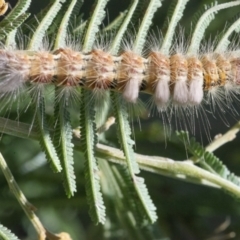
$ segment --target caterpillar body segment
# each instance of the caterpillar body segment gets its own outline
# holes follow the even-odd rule
[[[197,106],[201,104],[204,98],[204,92],[217,92],[216,89],[226,89],[229,95],[231,91],[237,93],[240,83],[240,57],[233,51],[225,54],[213,53],[202,54],[198,57],[185,55],[178,53],[168,56],[163,54],[159,51],[150,51],[147,57],[143,57],[130,50],[124,51],[118,56],[111,55],[110,53],[101,49],[94,49],[87,54],[67,48],[61,48],[53,52],[47,51],[9,51],[5,49],[0,50],[0,93],[5,93],[12,92],[19,88],[26,83],[37,84],[54,84],[57,86],[62,86],[83,87],[95,91],[99,89],[104,90],[112,90],[121,92],[123,97],[127,102],[136,103],[139,95],[139,91],[143,91],[152,95],[157,108],[159,111],[171,105],[185,106]]]
[[[187,59],[181,55],[179,54],[175,54],[170,57],[170,69],[171,73],[170,74],[171,78],[172,92],[172,99],[174,104],[185,105],[188,103],[188,88],[187,84],[188,80],[187,78],[188,74],[188,70]]]
[[[64,85],[71,86],[78,86],[86,76],[85,75],[85,69],[87,58],[84,58],[85,56],[79,52],[74,51],[69,48],[64,49],[60,48],[54,52],[54,56],[55,54],[56,58],[55,70],[56,68],[55,77],[55,84],[58,86]]]
[[[154,51],[149,54],[148,61],[149,65],[148,70],[148,84],[150,91],[153,95],[154,97],[154,101],[158,110],[162,109],[162,108],[166,107],[170,99],[170,90],[169,86],[170,82],[170,61],[168,57],[164,55],[159,52],[154,52]]]
[[[198,105],[202,102],[204,94],[203,87],[204,81],[203,68],[202,63],[198,58],[194,57],[190,57],[187,59],[188,65],[188,86],[189,90],[188,97],[188,104],[193,105]]]

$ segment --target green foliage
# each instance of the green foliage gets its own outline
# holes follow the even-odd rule
[[[82,103],[80,112],[81,116],[80,124],[81,128],[81,143],[83,147],[84,151],[85,159],[85,172],[86,190],[89,206],[90,204],[90,210],[89,212],[93,220],[96,224],[100,223],[105,224],[105,208],[100,188],[100,181],[99,172],[95,156],[95,146],[97,141],[96,132],[96,128],[94,120],[94,116],[95,112],[93,111],[93,107],[91,99],[92,96],[90,90],[82,90]]]
[[[188,132],[180,131],[182,132],[177,132],[177,136],[183,141],[186,147],[191,154],[193,154],[194,161],[200,165],[202,167],[212,173],[217,174],[223,178],[230,181],[235,184],[235,185],[240,186],[240,178],[234,174],[230,172],[230,170],[223,164],[221,160],[212,153],[208,152],[202,147],[200,143],[196,142],[196,141],[193,137],[189,139],[189,135]]]
[[[112,93],[111,95],[113,106],[113,107],[115,114],[114,114],[116,118],[119,136],[119,141],[124,152],[128,164],[129,169],[132,175],[137,174],[140,172],[139,167],[135,159],[134,154],[133,148],[134,142],[131,138],[131,128],[129,123],[127,110],[126,103],[124,103],[118,93]]]
[[[115,237],[113,229],[107,229],[109,225],[116,228],[120,231],[125,230],[129,239],[159,239],[161,234],[156,238],[150,225],[157,220],[156,206],[151,198],[143,177],[136,176],[140,173],[140,167],[164,175],[178,177],[178,173],[190,183],[193,177],[188,171],[192,170],[186,166],[181,169],[181,163],[173,161],[154,159],[150,166],[135,154],[134,147],[135,143],[132,139],[132,131],[126,104],[118,92],[111,91],[111,101],[112,109],[108,108],[104,113],[97,114],[107,116],[113,110],[116,121],[117,137],[124,155],[123,167],[105,161],[118,162],[121,154],[108,156],[106,152],[99,155],[99,146],[97,145],[96,110],[101,112],[100,105],[94,105],[93,95],[89,89],[81,89],[81,101],[77,102],[80,111],[71,115],[71,102],[74,96],[71,87],[57,86],[54,90],[55,99],[54,104],[54,119],[53,124],[47,124],[46,97],[40,88],[32,95],[33,115],[36,119],[36,133],[32,138],[38,139],[49,163],[55,172],[62,172],[64,188],[68,197],[73,196],[77,191],[77,183],[76,175],[83,182],[76,166],[81,163],[74,164],[73,154],[74,150],[73,140],[77,149],[78,145],[85,158],[82,171],[84,172],[86,193],[90,216],[95,224],[105,224],[102,229],[109,234],[106,238]],[[95,1],[90,17],[84,21],[79,10],[83,2],[79,0],[52,0],[46,8],[37,17],[37,21],[33,16],[27,23],[33,30],[33,34],[29,34],[29,30],[21,24],[30,16],[26,12],[31,2],[26,0],[19,2],[7,17],[1,22],[0,39],[6,39],[6,46],[18,41],[14,39],[20,28],[29,39],[28,50],[34,51],[42,48],[45,37],[53,40],[52,50],[66,46],[73,36],[68,36],[68,31],[77,35],[81,33],[79,45],[83,45],[82,52],[89,53],[102,34],[108,34],[114,31],[115,36],[111,42],[109,52],[117,56],[128,33],[134,28],[135,34],[133,44],[133,50],[139,53],[143,52],[147,35],[156,12],[162,5],[160,0],[133,0],[126,10],[111,22],[105,28],[101,29],[106,12],[107,0],[101,0]],[[207,171],[218,176],[211,183],[228,190],[233,196],[239,196],[240,180],[213,154],[208,152],[197,142],[185,132],[179,132],[178,135],[194,158],[194,162]],[[206,30],[219,10],[239,5],[239,1],[233,1],[222,4],[216,4],[207,9],[199,18],[193,31],[193,35],[190,42],[189,53],[197,53]],[[163,40],[162,51],[168,53],[172,46],[173,38],[178,24],[183,15],[188,0],[178,0],[171,9],[166,21],[170,19],[166,33]],[[239,30],[239,20],[237,20],[224,35],[217,48],[222,49],[228,46],[231,33]],[[73,124],[74,120],[80,123],[80,140],[73,138]],[[0,234],[7,239],[17,239],[0,224]],[[23,137],[22,133],[6,128],[4,121],[2,132]],[[204,176],[204,171],[198,167],[194,166],[193,170],[200,174],[195,177],[199,181],[198,184],[202,184],[200,176]],[[161,160],[166,166],[159,167]],[[24,127],[25,137],[29,134]],[[71,25],[77,20],[76,27]],[[234,183],[235,188],[227,184]],[[209,182],[212,176],[207,175]],[[51,174],[50,182],[54,181]],[[71,119],[74,114],[75,120]],[[77,159],[82,159],[79,155]],[[83,201],[85,205],[85,197]]]
[[[119,27],[116,35],[113,41],[112,42],[111,46],[110,51],[112,54],[117,54],[119,50],[121,42],[122,42],[123,37],[126,32],[128,28],[128,26],[132,18],[135,11],[136,11],[136,7],[138,6],[138,0],[134,0],[133,2],[132,0],[132,4],[129,9],[129,10],[126,15],[123,22],[122,23]]]
[[[140,171],[137,163],[135,158],[133,148],[134,142],[131,138],[131,129],[129,123],[128,116],[125,103],[123,102],[118,93],[112,93],[111,96],[117,124],[118,128],[118,138],[122,149],[126,158],[129,173],[126,177],[127,181],[127,185],[130,189],[129,190],[134,196],[138,210],[143,215],[142,219],[146,218],[151,223],[155,222],[157,218],[156,212],[156,208],[153,203],[150,197],[145,184],[144,179],[136,176]]]
[[[76,5],[79,9],[82,3],[81,1],[73,0],[69,3],[67,2],[69,6],[68,7],[67,11],[64,10],[65,13],[60,24],[58,28],[55,44],[55,46],[54,48],[56,49],[60,47],[64,47],[66,46],[66,42],[65,42],[67,38],[67,29],[69,25],[69,22],[71,17],[74,13],[74,11],[73,11],[76,7]],[[61,13],[60,17],[62,15]]]
[[[60,161],[56,153],[56,151],[51,138],[49,128],[47,124],[46,123],[45,109],[45,105],[42,86],[33,94],[33,99],[36,107],[36,122],[38,129],[40,137],[39,141],[43,151],[45,152],[46,157],[50,164],[54,172],[60,172],[62,169]]]
[[[0,23],[0,27],[5,27],[7,25],[12,23],[13,22],[23,14],[25,15],[27,10],[29,9],[31,2],[31,0],[19,0],[17,4],[16,5],[6,17]],[[24,20],[23,21],[18,24],[20,25],[15,26],[14,29],[16,29],[22,24]]]
[[[188,52],[192,54],[196,54],[199,51],[200,43],[202,40],[207,27],[209,26],[210,22],[214,19],[217,12],[223,9],[236,6],[240,4],[240,2],[236,1],[232,1],[230,2],[217,5],[215,2],[215,6],[212,7],[206,10],[205,11],[201,17],[199,19],[194,29],[190,44],[188,51]]]
[[[62,165],[63,169],[63,182],[66,193],[68,197],[72,197],[77,190],[76,187],[76,177],[74,171],[73,149],[74,145],[72,143],[72,129],[70,119],[70,115],[69,108],[70,102],[69,89],[65,89],[62,87],[56,87],[56,93],[55,109],[54,113],[55,117],[54,126],[54,141],[57,153]]]
[[[128,11],[123,11],[125,12],[122,12],[109,24],[102,30],[102,34],[105,33],[110,33],[110,34],[118,30],[121,25],[122,25],[123,21],[125,18]]]
[[[152,21],[154,14],[161,5],[161,1],[159,0],[151,0],[149,3],[148,7],[146,8],[145,13],[140,26],[137,33],[136,39],[134,43],[133,49],[138,53],[142,53],[142,52],[145,42],[149,28],[152,23]]]
[[[45,35],[47,30],[52,23],[57,14],[60,10],[62,6],[62,4],[66,1],[64,0],[54,0],[50,8],[48,10],[45,15],[41,20],[38,25],[36,30],[35,30],[33,35],[29,43],[28,49],[33,50],[37,50],[42,46],[44,35]]]
[[[166,28],[167,28],[167,31],[165,35],[163,45],[162,43],[161,49],[164,53],[169,54],[170,47],[171,47],[177,24],[181,18],[182,18],[184,9],[185,9],[186,5],[189,0],[182,0],[180,1],[172,1],[170,8],[169,7],[168,17],[165,21],[164,26],[163,24],[163,29]],[[169,19],[171,19],[170,21],[169,23]],[[168,29],[166,26],[168,25]]]
[[[88,52],[91,51],[92,48],[94,43],[96,34],[99,30],[99,26],[102,22],[105,16],[105,7],[108,1],[109,0],[98,0],[100,1],[96,1],[95,7],[91,15],[91,18],[88,20],[85,34],[83,46],[83,50],[84,52]]]
[[[8,229],[2,225],[0,223],[0,239],[3,240],[18,240],[20,239],[16,236]]]
[[[240,15],[239,17],[238,15],[237,20],[235,16],[234,19],[234,20],[231,25],[230,23],[232,22],[230,21],[226,28],[226,32],[225,30],[222,35],[220,35],[218,43],[215,49],[216,52],[223,52],[227,50],[231,42],[229,38],[234,32],[239,33],[240,29]]]
[[[7,36],[7,35],[20,26],[21,26],[21,24],[31,15],[27,13],[25,14],[23,14],[19,16],[11,22],[6,23],[0,30],[0,40],[1,40]]]

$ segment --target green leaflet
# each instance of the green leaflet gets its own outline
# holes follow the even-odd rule
[[[10,24],[15,20],[21,15],[25,15],[31,3],[31,0],[19,0],[16,5],[11,11],[0,23],[0,28],[4,27],[9,24]]]
[[[86,27],[87,21],[79,21],[77,26],[73,29],[73,33],[75,34],[79,34],[77,35],[82,36]]]
[[[143,202],[147,203],[149,209],[147,210],[152,212],[152,218],[155,214],[155,220],[150,221],[152,224],[157,218],[156,213],[154,213],[156,209],[151,199],[150,198],[146,187],[145,184],[141,185],[142,186],[138,185],[138,189],[142,192],[139,195],[139,191],[136,191],[136,189],[135,184],[133,184],[133,180],[131,175],[129,172],[128,168],[124,167],[120,167],[120,168],[113,167],[113,172],[117,182],[124,196],[124,200],[126,205],[127,204],[129,209],[132,213],[136,222],[136,224],[142,227],[146,227],[147,226],[149,222],[149,218],[146,219],[146,211],[143,207],[142,201]],[[141,233],[141,236],[145,235],[147,232],[145,229],[144,233]],[[144,178],[138,178],[140,179],[144,182]],[[142,197],[143,195],[145,199],[140,198]],[[140,195],[141,197],[138,196]],[[146,239],[148,238],[143,238]]]
[[[138,197],[134,188],[134,184],[133,186],[131,175],[130,175],[127,167],[126,166],[122,166],[118,167],[113,166],[112,169],[112,171],[119,189],[121,190],[123,197],[122,195],[123,200],[122,200],[126,207],[131,212],[134,217],[134,219],[139,225],[141,224],[143,219],[142,218],[141,213],[138,208],[138,201],[135,200],[139,198]]]
[[[67,32],[67,27],[69,26],[69,22],[73,13],[73,11],[77,4],[80,5],[82,4],[82,1],[74,0],[72,0],[69,4],[67,11],[63,11],[65,12],[64,17],[63,17],[61,22],[58,28],[58,30],[55,42],[54,49],[56,49],[60,47],[64,47],[66,46]]]
[[[215,174],[217,174],[223,178],[230,181],[235,184],[235,185],[240,186],[240,178],[232,173],[230,171],[222,162],[219,158],[218,158],[212,153],[205,151],[205,149],[197,142],[196,142],[194,138],[189,139],[189,137],[188,132],[180,131],[182,132],[176,132],[178,137],[184,142],[186,147],[191,154],[198,160],[197,163],[203,168]]]
[[[36,107],[36,109],[37,125],[40,138],[39,139],[40,144],[44,153],[45,153],[46,157],[50,164],[54,172],[60,172],[62,169],[60,161],[56,153],[56,151],[51,139],[50,134],[48,127],[46,123],[45,114],[45,104],[42,90],[44,89],[41,88],[37,89],[36,96],[32,96],[34,100],[34,107]]]
[[[156,208],[153,203],[150,197],[146,186],[143,179],[134,175],[140,172],[138,165],[136,161],[134,153],[133,148],[134,141],[130,138],[131,133],[131,129],[129,123],[128,116],[125,103],[123,102],[118,93],[111,92],[111,95],[113,106],[115,116],[118,129],[117,133],[120,144],[126,158],[128,169],[134,191],[138,199],[134,199],[137,201],[138,209],[142,214],[148,221],[152,223],[156,221],[157,217],[156,212],[155,213]]]
[[[151,0],[146,10],[139,29],[138,29],[136,38],[134,44],[134,51],[138,53],[142,53],[143,48],[145,43],[146,38],[149,28],[152,23],[152,21],[154,14],[161,5],[161,0]]]
[[[100,167],[104,174],[101,178],[103,192],[106,197],[106,203],[110,208],[111,212],[108,215],[109,221],[113,226],[109,228],[108,224],[104,225],[105,228],[108,234],[114,237],[119,230],[125,230],[128,237],[128,239],[136,239],[140,240],[151,239],[160,239],[160,236],[154,236],[153,231],[145,227],[140,227],[136,224],[142,222],[141,213],[138,211],[136,201],[135,202],[136,197],[133,196],[133,192],[130,190],[129,186],[133,186],[129,173],[126,167],[113,165],[104,160],[99,159],[99,163]],[[111,210],[114,209],[114,211]]]
[[[20,239],[16,236],[8,229],[2,225],[0,223],[0,239],[3,240],[18,240]]]
[[[140,172],[139,167],[135,159],[134,154],[133,148],[134,142],[131,138],[131,130],[128,118],[128,114],[127,112],[126,105],[121,98],[118,93],[117,93],[112,92],[111,95],[113,105],[114,113],[116,118],[118,129],[119,140],[122,148],[126,157],[126,160],[131,174],[137,174]]]
[[[87,25],[87,29],[85,33],[83,47],[83,52],[87,52],[91,51],[92,48],[95,40],[96,34],[99,30],[99,26],[102,22],[102,21],[105,16],[105,11],[104,9],[108,1],[109,0],[97,0],[96,3],[95,8],[92,14],[90,19],[88,21]]]
[[[146,10],[148,6],[150,1],[149,0],[145,1],[147,0],[138,0],[137,3],[137,5],[131,17],[131,23],[128,28],[128,30],[131,32],[129,33],[134,32],[135,32],[136,29],[134,28],[137,26],[139,26],[139,20],[143,18],[143,12],[145,12],[145,10]],[[132,4],[134,4],[135,0],[131,0]]]
[[[29,13],[24,13],[26,14],[23,14],[19,16],[11,22],[10,22],[6,24],[5,25],[5,26],[0,28],[0,40],[4,38],[10,33],[18,28],[30,15]]]
[[[168,28],[166,33],[161,47],[161,51],[166,54],[169,54],[170,47],[172,46],[172,42],[176,29],[176,27],[179,21],[182,17],[183,16],[183,12],[187,3],[190,0],[178,0],[177,3],[176,2],[173,9],[174,10],[170,9],[171,13],[168,14],[169,18],[171,14],[171,19],[168,25]],[[168,18],[164,24],[165,25],[167,25],[169,19]]]
[[[37,123],[41,137],[40,138],[40,144],[42,148],[46,155],[47,160],[50,162],[54,172],[60,172],[62,169],[61,164],[59,158],[56,153],[55,147],[52,142],[49,131],[49,128],[45,120],[45,111],[43,91],[40,86],[38,90],[38,95],[34,102],[35,102],[37,106],[36,109]],[[50,16],[49,14],[54,12],[54,5],[56,9],[58,7],[53,4],[49,11],[48,11],[36,30],[36,31],[30,40],[29,46],[29,50],[35,50],[39,48],[42,44],[42,40],[46,30],[47,30],[54,18],[54,16]],[[33,94],[32,96],[33,100],[35,97]],[[39,37],[39,39],[37,38],[34,37]],[[57,9],[56,12],[57,14]]]
[[[18,27],[28,18],[30,14],[27,15],[26,11],[27,11],[30,5],[31,1],[32,0],[19,0],[16,5],[6,17],[3,21],[0,22],[0,29],[2,26],[3,30],[4,30],[6,26],[9,26],[10,24],[9,31],[11,26],[13,27],[13,21],[15,24],[14,28],[12,31],[8,32],[5,33],[7,37],[6,41],[6,45],[8,46],[13,45],[11,46],[15,46],[15,38],[17,30]],[[1,36],[0,38],[1,40]]]
[[[105,27],[104,28],[101,32],[103,33],[110,32],[108,33],[113,33],[118,30],[124,20],[126,16],[128,11],[126,9],[124,12],[120,12],[118,16],[110,23]]]
[[[131,199],[135,199],[136,203],[136,208],[135,212],[139,212],[142,217],[138,217],[142,222],[146,217],[149,222],[153,223],[158,218],[155,211],[156,209],[149,195],[143,179],[135,176],[135,174],[139,173],[140,171],[134,155],[133,146],[134,143],[130,136],[131,134],[131,129],[129,124],[128,115],[125,104],[120,97],[118,93],[111,92],[111,96],[117,124],[118,126],[118,138],[126,158],[128,169],[126,172],[129,180],[127,186],[132,195]],[[135,47],[135,51],[141,52],[144,43],[148,28],[151,24],[151,20],[156,9],[154,11],[154,7],[156,8],[161,5],[159,1],[152,1],[149,6],[149,11],[143,20],[138,33],[134,47]],[[112,54],[117,54],[123,37],[126,30],[135,10],[138,5],[138,1],[133,1],[131,7],[114,40],[111,46],[110,50]],[[142,34],[142,31],[147,31],[140,37],[140,31]]]
[[[100,187],[100,180],[98,174],[98,169],[94,151],[96,143],[96,138],[95,113],[91,105],[92,101],[92,96],[89,90],[82,89],[82,100],[80,113],[81,141],[85,149],[85,169],[84,167],[85,175],[86,183],[85,183],[88,202],[90,206],[90,210],[89,212],[92,219],[96,224],[100,223],[104,224],[105,220],[105,208]],[[91,17],[87,22],[86,31],[84,37],[83,48],[83,52],[91,51],[94,43],[96,34],[99,30],[99,26],[101,23],[105,15],[104,9],[106,5],[108,0],[100,0],[97,1]]]
[[[85,150],[84,154],[86,159],[84,164],[85,180],[86,181],[85,185],[88,202],[90,206],[90,210],[89,212],[92,219],[96,224],[100,223],[104,224],[105,220],[105,208],[101,191],[100,186],[100,181],[99,172],[95,155],[95,147],[97,139],[96,132],[95,120],[94,119],[95,113],[93,109],[92,100],[92,93],[88,90],[83,89],[82,94],[80,114],[81,138],[81,145]]]
[[[134,0],[123,22],[118,30],[113,42],[112,41],[110,50],[112,54],[117,54],[119,50],[121,42],[125,33],[134,13],[136,8],[138,4],[138,0]]]
[[[54,117],[55,115],[54,141],[57,153],[62,165],[63,169],[63,183],[67,196],[69,197],[73,196],[76,191],[76,179],[74,171],[73,149],[73,145],[71,141],[72,139],[72,129],[70,120],[69,105],[70,96],[69,89],[65,89],[65,87],[56,87],[56,95],[55,106]]]
[[[33,17],[26,21],[26,25],[24,25],[22,26],[22,30],[26,35],[31,36],[33,35],[33,30],[36,30],[38,27],[39,23],[43,20],[45,16],[48,12],[51,7],[54,0],[50,0],[45,8],[41,9],[41,11],[39,12]],[[50,31],[50,29],[53,25],[53,24],[49,26],[48,31]],[[54,20],[54,24],[56,21],[56,17]],[[53,27],[56,28],[56,26]],[[29,40],[28,43],[30,40],[29,38]]]
[[[239,33],[240,29],[240,16],[232,25],[228,27],[226,32],[223,34],[218,43],[215,49],[215,52],[222,52],[226,51],[230,43],[229,38],[231,34],[235,31],[237,33]]]
[[[215,14],[219,11],[223,9],[240,5],[240,2],[238,1],[232,1],[230,2],[217,5],[216,5],[207,10],[202,14],[195,27],[194,30],[190,43],[189,50],[188,48],[188,53],[192,54],[196,54],[199,51],[200,43],[202,40],[206,29],[209,25],[211,21],[215,18]]]
[[[43,38],[48,28],[52,23],[57,14],[60,10],[62,6],[62,4],[67,0],[55,0],[46,14],[39,24],[32,37],[29,43],[29,44],[28,48],[32,50],[36,50],[40,47],[42,46]]]

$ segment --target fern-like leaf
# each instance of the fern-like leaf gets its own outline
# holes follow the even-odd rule
[[[117,124],[118,128],[118,137],[125,156],[131,180],[132,185],[134,189],[133,194],[137,195],[137,200],[138,210],[142,213],[143,217],[152,223],[156,221],[157,217],[156,212],[155,213],[156,208],[153,203],[150,197],[143,179],[134,175],[140,172],[140,171],[134,155],[133,147],[134,141],[130,138],[131,133],[131,129],[129,123],[125,102],[123,102],[118,93],[111,92],[111,95]]]
[[[46,157],[50,164],[54,172],[60,172],[62,169],[60,161],[58,157],[54,146],[52,142],[52,140],[50,136],[49,128],[46,123],[45,114],[45,104],[43,95],[42,90],[44,89],[38,89],[37,95],[33,97],[35,103],[37,103],[33,105],[36,107],[36,120],[39,133],[39,138],[40,144],[46,156]]]
[[[105,208],[101,191],[100,187],[100,183],[99,172],[95,156],[96,134],[96,128],[94,119],[95,113],[91,104],[91,91],[82,89],[82,98],[80,114],[81,114],[80,118],[81,134],[81,144],[84,150],[85,160],[84,170],[85,172],[85,177],[86,185],[85,183],[87,197],[90,208],[90,215],[92,219],[96,224],[100,223],[104,224],[105,220]]]
[[[228,27],[226,32],[223,34],[218,43],[215,49],[216,52],[221,52],[219,53],[226,51],[230,43],[230,42],[229,38],[234,31],[237,33],[239,33],[240,29],[240,16],[238,16],[238,19]]]
[[[73,149],[74,145],[72,143],[72,129],[70,120],[69,105],[69,98],[70,98],[69,94],[68,89],[64,89],[64,87],[57,87],[56,90],[55,113],[55,126],[54,141],[57,153],[62,165],[63,169],[63,182],[66,194],[69,197],[73,196],[76,191],[76,179],[74,171]]]
[[[33,50],[35,50],[42,46],[43,38],[47,30],[52,23],[57,14],[60,10],[62,6],[62,4],[67,0],[55,0],[46,14],[39,24],[32,37],[29,43],[28,49]]]
[[[66,43],[67,35],[67,27],[68,27],[71,16],[73,13],[73,11],[77,3],[79,4],[82,2],[77,0],[72,0],[68,5],[68,6],[67,10],[64,9],[65,14],[64,15],[61,22],[59,27],[58,28],[57,36],[56,37],[55,44],[54,48],[56,49],[60,47],[65,47]]]
[[[133,185],[131,176],[127,167],[125,166],[121,166],[119,167],[112,167],[113,173],[116,179],[118,185],[121,190],[124,197],[125,204],[127,205],[129,209],[132,213],[138,223],[141,223],[142,221],[142,215],[138,208],[136,199],[138,199],[138,197],[134,188],[134,185]]]
[[[172,17],[171,18],[171,19],[168,26],[168,29],[165,36],[164,37],[163,43],[161,47],[161,51],[167,54],[169,54],[169,51],[172,44],[173,37],[175,33],[176,27],[179,21],[182,17],[183,16],[183,12],[187,3],[190,0],[181,0],[177,1],[174,1],[174,9],[171,5],[170,9],[170,13],[167,15]],[[166,19],[166,21],[164,25],[166,25],[166,22],[168,22],[168,19]]]
[[[0,239],[3,240],[19,240],[19,238],[8,229],[4,226],[0,224]]]
[[[10,24],[20,16],[24,14],[25,15],[31,3],[31,0],[19,0],[16,5],[11,11],[0,23],[0,28],[4,28],[6,25]]]
[[[24,13],[26,14],[23,14],[18,17],[11,22],[7,23],[4,27],[0,28],[0,40],[4,38],[11,32],[17,29],[30,15],[29,13]]]
[[[129,24],[132,18],[137,6],[138,6],[139,1],[138,0],[134,0],[132,3],[131,7],[130,7],[126,16],[123,22],[118,30],[113,42],[112,42],[111,46],[110,51],[112,54],[117,54],[119,50],[121,42]]]
[[[85,33],[85,36],[83,46],[83,50],[84,52],[88,52],[91,51],[92,48],[94,43],[96,34],[99,30],[99,26],[102,22],[105,16],[105,11],[104,9],[108,1],[109,0],[97,0],[96,3],[94,10],[87,24],[87,29]]]
[[[134,51],[141,53],[145,43],[146,38],[149,28],[152,23],[152,21],[154,14],[161,5],[161,0],[151,0],[146,10],[139,29],[137,33],[136,39],[134,43]]]
[[[132,174],[138,174],[140,171],[138,164],[135,159],[134,154],[133,148],[134,142],[131,138],[131,129],[129,124],[128,115],[126,107],[126,105],[122,99],[120,97],[118,93],[111,93],[112,100],[117,124],[118,128],[119,138],[120,143],[126,157],[126,159],[129,169]]]
[[[118,166],[111,164],[104,160],[100,159],[99,160],[100,167],[103,172],[103,178],[101,178],[104,192],[109,205],[114,208],[114,213],[112,210],[108,217],[111,224],[117,222],[121,225],[117,228],[109,229],[109,226],[106,226],[109,234],[115,235],[114,233],[119,229],[127,231],[127,235],[129,239],[136,239],[140,240],[151,239],[157,239],[161,236],[153,236],[158,234],[153,233],[152,229],[148,229],[149,225],[146,227],[139,227],[136,225],[142,221],[141,214],[138,210],[136,202],[132,195],[134,188],[131,192],[129,186],[133,186],[129,172],[125,166]]]
[[[186,147],[191,154],[193,154],[193,157],[198,160],[199,165],[203,168],[215,174],[217,174],[223,178],[228,180],[237,185],[238,186],[240,186],[240,178],[232,173],[230,171],[222,162],[219,158],[218,158],[212,153],[208,152],[193,138],[189,139],[189,137],[188,132],[180,131],[182,132],[177,132],[177,136],[184,142]]]
[[[128,11],[126,9],[124,12],[120,12],[118,16],[111,22],[105,27],[104,28],[102,31],[102,33],[112,33],[118,30],[123,22],[126,16]]]
[[[215,4],[216,5],[204,12],[204,13],[200,18],[197,23],[193,33],[188,51],[188,52],[192,54],[196,54],[199,50],[200,43],[202,40],[206,29],[209,25],[211,21],[215,18],[215,14],[220,10],[235,6],[240,5],[240,2],[238,1],[231,1],[231,2],[220,4],[219,5]]]

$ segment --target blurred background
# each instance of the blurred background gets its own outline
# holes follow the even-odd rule
[[[0,149],[20,187],[28,199],[37,209],[37,214],[46,228],[53,232],[68,231],[74,240],[83,239],[89,240],[94,239],[130,239],[121,225],[115,226],[115,237],[106,234],[107,227],[103,228],[101,225],[95,226],[89,217],[84,186],[83,163],[83,157],[81,153],[75,151],[75,171],[77,178],[77,185],[78,191],[73,198],[67,199],[63,189],[61,175],[53,174],[46,162],[38,142],[31,140],[17,138],[1,133]],[[240,239],[240,202],[223,192],[214,188],[193,184],[143,171],[140,175],[145,178],[150,193],[157,208],[159,219],[152,229],[156,237],[153,239],[194,240],[211,240]],[[177,160],[183,160],[188,157],[184,146],[175,136],[175,119],[172,120],[171,125],[162,123],[162,116],[147,117],[147,114],[143,114],[140,127],[138,120],[133,120],[133,124],[136,143],[136,152],[141,154],[163,156]],[[0,223],[12,230],[20,239],[29,240],[34,239],[35,233],[31,224],[9,190],[6,180],[0,172]],[[240,175],[240,137],[238,136],[233,142],[229,142],[219,149],[215,153],[236,175]],[[240,7],[220,11],[207,30],[206,40],[215,39],[217,34],[221,33],[226,25],[226,21],[232,21],[240,11]],[[208,115],[211,126],[209,133],[212,139],[217,134],[225,132],[240,119],[238,115],[233,116],[228,111],[224,115],[225,123],[217,116]],[[214,1],[207,0],[203,1],[189,0],[180,24],[185,31],[190,29],[194,14],[206,4],[210,4]],[[18,119],[22,122],[31,123],[33,119],[33,112],[31,108],[25,111],[25,105],[21,106],[13,105],[10,111],[2,116],[15,120]],[[110,22],[122,11],[128,8],[130,1],[110,0],[107,6],[107,16],[104,22],[105,26]],[[162,6],[155,15],[152,29],[161,30],[169,8],[171,1],[163,1]],[[204,132],[202,124],[196,124],[195,135],[196,139],[204,145],[209,144],[209,139]],[[47,5],[47,0],[33,1],[30,10],[31,14],[36,14]],[[113,145],[118,146],[116,135],[116,126],[113,125],[106,134],[107,141]],[[81,10],[84,19],[88,18],[93,2],[88,0],[83,3]],[[149,97],[142,94],[141,98],[144,102],[148,101]],[[172,133],[166,138],[164,129],[168,129]],[[233,106],[240,112],[239,102]],[[52,106],[48,105],[47,112],[52,113]],[[78,127],[78,122],[73,119],[73,126]],[[16,2],[9,1],[13,8]],[[112,210],[110,206],[107,210],[110,215]],[[48,121],[52,120],[51,114]]]

